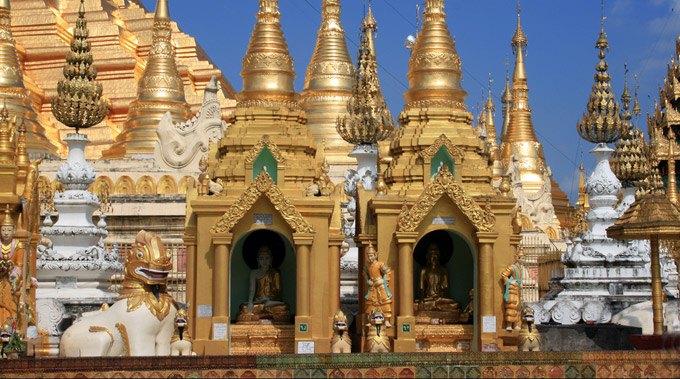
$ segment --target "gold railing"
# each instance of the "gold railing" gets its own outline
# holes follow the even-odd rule
[[[168,278],[168,291],[177,303],[186,303],[186,248],[184,244],[175,240],[170,241],[163,241],[167,249],[172,253],[173,267],[173,271]],[[120,273],[112,276],[110,280],[112,284],[110,288],[111,291],[117,292],[121,291],[124,274]],[[125,265],[125,256],[127,252],[132,246],[131,242],[118,243],[119,261]],[[113,244],[106,244],[107,249],[113,248]]]

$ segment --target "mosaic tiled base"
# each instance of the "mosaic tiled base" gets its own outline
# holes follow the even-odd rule
[[[9,360],[0,362],[0,377],[75,378],[303,378],[523,378],[601,378],[680,377],[680,351],[624,351],[620,352],[576,352],[562,353],[556,352],[534,353],[509,352],[497,353],[443,353],[312,355],[151,357],[95,358],[68,359],[56,358]]]

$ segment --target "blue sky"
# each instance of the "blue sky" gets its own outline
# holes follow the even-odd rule
[[[601,6],[599,0],[524,0],[522,4],[522,25],[529,43],[526,61],[531,109],[534,126],[555,179],[572,200],[577,196],[577,168],[582,156],[587,171],[594,167],[594,158],[587,152],[592,146],[578,136],[576,125],[586,108],[598,59],[594,46],[600,29]],[[623,63],[628,62],[631,95],[634,89],[633,73],[639,75],[639,98],[643,113],[639,120],[639,127],[646,132],[646,112],[650,110],[666,71],[666,66],[675,50],[675,41],[680,30],[680,0],[609,0],[605,3],[606,29],[611,49],[607,55],[614,91],[618,99],[624,86]],[[500,97],[505,81],[505,59],[509,53],[511,74],[514,61],[510,45],[516,23],[516,0],[489,0],[481,1],[447,0],[446,7],[449,29],[455,37],[463,69],[463,88],[469,93],[466,102],[468,110],[476,114],[477,105],[482,103],[482,90],[486,95],[489,72],[493,77],[492,90],[497,109],[496,124],[501,125]],[[258,6],[258,0],[169,0],[171,17],[183,31],[193,36],[238,91],[242,89],[241,64],[253,27]],[[404,41],[408,34],[415,34],[416,6],[425,0],[372,0],[372,6],[379,28],[376,46],[378,55],[380,80],[388,105],[396,119],[404,104],[403,93],[407,90],[408,50],[404,48]],[[302,91],[306,69],[314,50],[320,19],[321,0],[280,0],[281,21],[297,73],[296,90]],[[350,54],[356,57],[358,28],[364,13],[364,0],[343,0],[342,22],[346,32]],[[155,7],[155,0],[141,0],[151,12]]]

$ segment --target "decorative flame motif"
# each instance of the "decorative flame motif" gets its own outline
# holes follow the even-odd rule
[[[612,143],[619,139],[623,131],[624,124],[621,119],[619,112],[620,107],[611,89],[610,76],[608,72],[608,64],[604,61],[605,55],[605,50],[609,51],[609,47],[606,34],[604,30],[604,23],[605,17],[602,17],[601,30],[596,46],[599,50],[599,55],[600,61],[596,66],[595,82],[592,87],[592,92],[587,107],[587,113],[583,113],[583,119],[577,123],[577,129],[582,138],[593,143]]]
[[[92,62],[91,44],[89,40],[83,0],[81,0],[79,14],[71,43],[71,50],[66,57],[67,62],[63,71],[65,79],[59,81],[57,89],[58,96],[52,99],[52,112],[57,119],[65,125],[76,129],[76,134],[80,128],[88,128],[101,122],[108,112],[108,102],[102,95],[102,84],[96,81],[97,71]]]
[[[342,138],[349,143],[357,145],[373,145],[388,138],[394,130],[394,121],[384,99],[380,86],[377,73],[377,65],[374,41],[377,25],[369,5],[368,12],[361,25],[361,39],[358,56],[357,68],[355,72],[355,86],[352,92],[352,96],[348,102],[347,108],[349,115],[337,117],[336,129]]]

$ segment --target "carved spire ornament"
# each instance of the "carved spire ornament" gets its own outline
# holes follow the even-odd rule
[[[172,26],[168,4],[168,0],[157,0],[152,37],[152,44],[143,74],[138,83],[137,98],[131,105],[128,113],[124,131],[117,137],[115,142],[110,149],[103,152],[104,158],[121,158],[139,154],[153,154],[157,138],[156,130],[158,124],[165,113],[170,112],[174,123],[183,122],[193,117],[185,98],[183,81],[178,72],[175,60],[175,48],[172,42]]]
[[[352,96],[347,104],[348,115],[338,117],[336,128],[339,135],[347,142],[354,145],[373,145],[388,138],[394,130],[394,121],[383,97],[377,73],[378,68],[374,41],[377,25],[370,6],[361,26],[361,38],[358,56],[357,68],[355,72],[355,85],[352,91]]]
[[[409,80],[409,90],[403,95],[407,103],[406,108],[417,108],[448,107],[462,110],[466,109],[464,101],[467,96],[461,85],[461,61],[446,23],[447,16],[444,10],[444,0],[427,0],[422,15],[424,22],[414,44],[409,62],[409,70],[407,76]]]
[[[354,66],[347,47],[344,30],[340,19],[341,13],[341,5],[339,0],[324,0],[322,4],[322,20],[318,33],[315,51],[308,66],[304,90],[301,94],[300,105],[307,115],[307,126],[318,144],[325,139],[327,150],[327,158],[331,167],[331,178],[336,165],[349,165],[353,161],[346,155],[351,151],[353,146],[342,139],[335,130],[337,116],[347,114],[347,103],[352,95],[352,90],[354,86]],[[341,176],[345,168],[339,168],[338,172]]]
[[[634,186],[638,186],[638,182],[646,177],[649,172],[649,165],[647,155],[647,147],[644,138],[644,133],[640,131],[637,127],[633,127],[630,121],[634,112],[629,111],[632,98],[629,92],[627,82],[627,67],[625,70],[626,76],[623,93],[621,97],[622,108],[621,117],[624,131],[620,139],[616,142],[614,155],[610,161],[613,171],[621,182],[624,188]],[[637,100],[637,88],[634,96]]]
[[[57,148],[45,137],[45,130],[38,120],[37,114],[33,108],[33,103],[24,84],[22,68],[18,58],[15,41],[12,34],[11,23],[11,8],[9,0],[2,0],[0,4],[0,97],[2,97],[10,116],[16,116],[25,122],[28,136],[27,147],[32,154],[57,156]]]
[[[91,44],[88,38],[89,33],[85,16],[85,10],[83,0],[81,0],[79,15],[71,44],[71,50],[66,57],[66,64],[63,71],[65,79],[59,80],[57,89],[58,95],[51,100],[52,111],[56,119],[65,125],[74,128],[77,134],[81,129],[88,128],[97,124],[103,120],[108,112],[108,101],[102,95],[102,84],[96,81],[97,71],[92,62]]]
[[[608,53],[609,46],[606,34],[604,30],[604,25],[605,17],[602,15],[601,24],[601,30],[595,47],[599,50],[598,56],[600,61],[596,66],[595,82],[592,87],[592,92],[587,107],[587,113],[584,113],[582,120],[577,123],[577,129],[582,138],[592,143],[602,143],[606,144],[614,142],[620,137],[623,131],[623,123],[620,116],[620,107],[611,88],[610,75],[607,71],[609,66],[605,60],[605,49]]]
[[[528,42],[527,38],[522,29],[521,23],[519,2],[518,1],[517,14],[517,26],[511,45],[516,58],[513,76],[512,95],[512,103],[508,112],[509,116],[508,125],[501,146],[501,155],[503,163],[508,167],[513,155],[517,156],[522,163],[521,176],[524,190],[529,193],[538,191],[545,185],[543,174],[547,170],[542,146],[536,136],[531,117],[532,112],[529,105],[527,76],[524,59]]]
[[[243,68],[241,74],[243,78],[243,91],[237,95],[239,108],[261,105],[280,106],[292,108],[298,108],[299,95],[295,92],[294,85],[295,74],[293,60],[289,53],[281,26],[278,0],[259,0],[259,11],[256,15],[257,22],[254,27],[249,46],[243,61]]]

